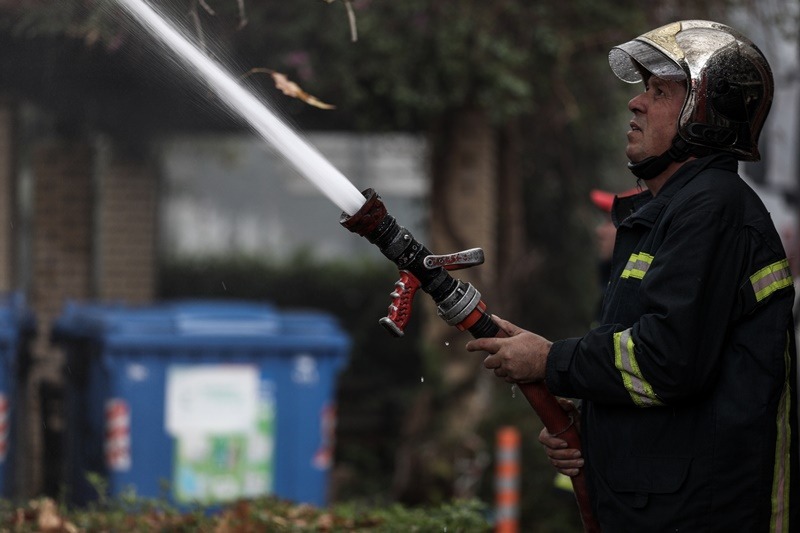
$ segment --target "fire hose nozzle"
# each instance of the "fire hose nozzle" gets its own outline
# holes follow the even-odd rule
[[[388,314],[379,321],[392,335],[398,337],[403,336],[405,327],[410,319],[413,299],[421,284],[419,280],[410,272],[406,270],[400,270],[400,278],[395,284],[395,290],[390,294],[392,301],[388,309]],[[458,281],[453,291],[440,302],[437,308],[437,314],[450,325],[456,326],[462,323],[477,306],[480,300],[480,293],[471,285]],[[484,263],[484,252],[479,247],[464,251],[445,255],[427,255],[423,261],[424,267],[429,270],[440,268],[450,271],[462,269]]]
[[[445,255],[434,255],[405,228],[399,225],[387,211],[379,195],[372,188],[362,192],[366,199],[362,207],[352,215],[343,214],[340,223],[351,232],[359,234],[378,247],[385,256],[398,266],[401,276],[391,295],[393,300],[388,313],[380,322],[393,336],[401,336],[410,318],[412,299],[420,287],[435,300],[439,315],[450,324],[470,331],[479,336],[493,336],[497,329],[481,300],[478,291],[471,285],[455,279],[447,272],[484,263],[484,254],[480,247]]]

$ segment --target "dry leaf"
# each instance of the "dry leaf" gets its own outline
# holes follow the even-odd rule
[[[323,102],[311,95],[305,92],[299,85],[292,81],[285,75],[279,72],[270,69],[254,68],[244,75],[245,77],[255,73],[267,73],[273,78],[276,88],[286,95],[303,101],[308,104],[321,109],[335,109],[335,106]]]
[[[78,529],[75,525],[64,520],[59,514],[57,505],[51,498],[45,498],[31,501],[29,505],[36,515],[36,521],[37,531],[44,533],[52,532],[77,533]]]

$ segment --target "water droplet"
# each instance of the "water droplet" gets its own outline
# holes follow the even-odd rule
[[[222,282],[222,287],[224,291],[227,291],[227,288],[224,282]]]
[[[443,343],[446,345],[444,346],[448,346],[451,344],[448,342]]]
[[[511,390],[512,394],[512,398],[515,398],[516,388],[517,387],[513,384],[512,383]]]
[[[421,377],[421,383],[424,383],[424,377]]]

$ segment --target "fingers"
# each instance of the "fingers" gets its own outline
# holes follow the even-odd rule
[[[577,411],[577,408],[574,403],[570,399],[561,397],[557,397],[557,401],[562,409],[566,412],[570,412]]]
[[[495,374],[499,377],[505,377],[505,373],[502,369],[501,358],[494,355],[500,348],[499,344],[496,339],[490,338],[480,338],[468,342],[466,346],[467,351],[472,352],[485,352],[489,354],[484,360],[484,367],[490,370],[495,370]]]
[[[574,477],[580,475],[580,469],[583,465],[583,461],[581,458],[579,467],[560,467],[551,461],[554,467],[555,466],[557,471],[562,474],[569,477]]]
[[[508,383],[523,382],[534,382],[544,380],[546,368],[546,360],[550,347],[548,341],[532,333],[521,329],[501,319],[497,319],[510,334],[508,337],[496,337],[476,339],[466,343],[467,352],[484,352],[490,354],[484,361],[484,366],[488,369],[493,370],[496,376],[505,379]]]
[[[575,403],[568,399],[560,397],[557,397],[557,400],[560,406],[571,418],[576,428],[580,433],[580,413],[578,408]]]
[[[483,363],[485,368],[492,370],[495,376],[501,378],[510,383],[515,383],[515,380],[510,378],[507,370],[502,366],[500,358],[494,355],[490,355],[484,359]]]
[[[545,452],[551,464],[561,473],[570,477],[574,477],[580,473],[580,469],[585,465],[580,450],[572,448],[568,448],[568,443],[564,440],[550,435],[546,428],[539,433],[539,442],[543,445]]]
[[[471,340],[467,343],[466,348],[469,352],[480,351],[485,351],[491,354],[496,353],[502,345],[502,337],[488,337]],[[492,319],[509,338],[526,332],[527,331],[493,314]]]
[[[486,369],[493,370],[496,376],[501,377],[505,377],[507,374],[500,363],[499,358],[493,356],[489,356],[484,359],[483,365]]]
[[[480,338],[469,341],[466,345],[466,349],[470,352],[483,351],[488,353],[493,354],[497,352],[499,348],[499,344],[495,338]]]
[[[503,331],[510,337],[518,334],[524,331],[523,329],[508,321],[503,319],[496,315],[492,315],[493,320],[500,328]]]
[[[573,449],[568,450],[562,450],[562,452],[569,452],[569,458],[561,458],[553,457],[548,455],[549,461],[560,473],[568,476],[573,477],[579,474],[581,469],[584,465],[584,460],[580,455],[580,451]]]
[[[548,455],[568,449],[568,444],[566,440],[551,435],[547,429],[548,428],[543,428],[540,433],[538,439],[541,444],[545,447],[545,450]]]

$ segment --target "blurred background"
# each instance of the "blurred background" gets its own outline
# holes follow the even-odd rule
[[[281,310],[311,309],[333,319],[349,339],[346,364],[331,374],[330,409],[311,422],[313,428],[332,427],[330,463],[323,463],[324,502],[353,501],[417,505],[471,497],[492,503],[495,433],[501,426],[516,426],[522,434],[521,518],[531,531],[572,531],[579,526],[572,496],[552,484],[554,475],[535,441],[541,424],[521,394],[482,370],[481,358],[462,349],[468,338],[437,320],[433,303],[420,296],[405,337],[393,340],[376,322],[385,314],[398,272],[374,247],[339,226],[340,211],[225,107],[208,87],[109,0],[0,0],[0,290],[21,297],[34,319],[13,369],[15,425],[12,481],[6,486],[6,497],[58,496],[64,489],[63,463],[71,460],[65,442],[83,438],[70,425],[69,392],[73,377],[64,345],[54,340],[54,326],[72,304],[140,308],[176,301],[264,303]],[[437,254],[483,247],[487,263],[458,275],[478,286],[491,311],[552,339],[581,335],[593,320],[600,289],[593,229],[602,219],[589,199],[590,190],[624,191],[636,186],[624,156],[629,100],[641,87],[621,84],[607,66],[608,49],[657,26],[680,19],[707,18],[737,27],[761,47],[773,67],[777,92],[762,141],[763,162],[740,169],[770,208],[793,264],[797,258],[797,195],[800,184],[800,79],[797,0],[672,0],[480,1],[402,0],[152,0],[196,44],[271,105],[359,189],[375,188],[394,217]],[[281,93],[268,72],[280,72],[332,110]]]

